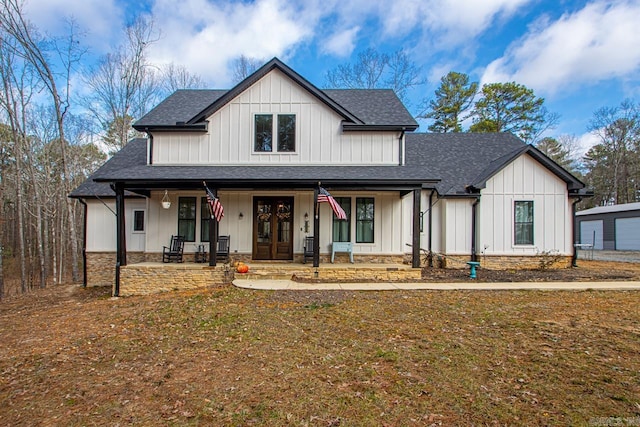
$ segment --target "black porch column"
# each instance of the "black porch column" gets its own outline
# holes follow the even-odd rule
[[[421,246],[420,237],[420,224],[421,202],[421,188],[413,190],[413,231],[412,254],[412,268],[420,268],[420,244]]]
[[[209,240],[210,244],[209,251],[210,256],[209,259],[209,266],[217,266],[217,257],[218,235],[218,221],[212,215],[209,220]],[[210,191],[212,191],[215,197],[217,197],[217,188]]]
[[[480,201],[480,196],[478,196],[472,205],[471,228],[471,262],[477,262],[477,206]]]
[[[127,265],[126,256],[125,212],[124,189],[124,184],[120,182],[116,182],[113,188],[116,195],[116,274],[113,292],[113,296],[119,296],[120,282],[120,267]]]
[[[314,228],[313,232],[314,237],[313,256],[313,267],[319,267],[319,229],[320,225],[319,216],[319,212],[318,199],[319,189],[317,186],[314,190],[314,209],[313,207],[314,215]]]

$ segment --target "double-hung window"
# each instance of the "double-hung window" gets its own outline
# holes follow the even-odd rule
[[[356,198],[356,243],[374,243],[374,198]]]
[[[145,231],[145,222],[144,217],[145,211],[141,210],[134,210],[133,212],[134,216],[133,221],[133,232],[137,232],[141,233]]]
[[[533,205],[533,201],[515,201],[514,206],[514,241],[515,245],[534,245],[533,222],[534,214]]]
[[[187,242],[195,242],[196,218],[196,197],[179,197],[178,202],[178,235],[183,236]]]
[[[351,197],[335,197],[336,202],[340,205],[345,212],[347,217],[347,220],[339,220],[336,216],[334,212],[333,216],[333,242],[351,242],[351,237],[350,233],[351,229]]]
[[[267,153],[275,152],[282,153],[296,152],[296,118],[295,114],[255,114],[254,119],[254,152]]]
[[[201,224],[200,231],[201,231],[200,242],[209,242],[209,226],[211,215],[206,197],[201,197],[201,210],[200,208],[201,221],[200,219]]]

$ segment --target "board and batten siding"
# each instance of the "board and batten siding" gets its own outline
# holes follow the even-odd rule
[[[402,231],[403,211],[397,192],[356,192],[345,193],[338,191],[332,191],[333,197],[352,197],[351,240],[354,244],[354,254],[394,254],[398,255],[403,253],[402,240],[397,238]],[[293,253],[302,253],[304,242],[304,214],[309,213],[309,235],[313,235],[313,191],[302,191],[281,193],[276,191],[237,192],[220,190],[218,195],[224,208],[225,215],[219,225],[219,235],[230,235],[230,253],[251,254],[253,249],[253,197],[294,197],[293,220]],[[172,203],[170,209],[163,209],[160,204],[163,192],[152,192],[149,207],[149,222],[150,226],[147,230],[147,252],[161,252],[163,246],[168,245],[171,235],[177,234],[178,197],[196,197],[196,242],[185,242],[185,253],[193,252],[200,243],[200,213],[201,199],[205,194],[201,191],[168,192]],[[355,201],[356,197],[373,197],[375,206],[374,221],[374,243],[355,243]],[[332,238],[332,223],[333,213],[328,203],[321,203],[319,207],[320,217],[320,253],[330,253]],[[115,251],[115,236],[113,245]]]
[[[478,254],[495,255],[533,255],[543,252],[552,251],[564,255],[572,255],[571,203],[568,197],[567,184],[527,154],[524,154],[513,161],[487,181],[486,186],[481,192],[478,217],[479,221],[477,247]],[[514,201],[533,201],[534,217],[534,240],[532,245],[514,245]]]
[[[91,199],[86,200],[87,206],[87,240],[86,242],[87,252],[115,252],[116,248],[116,228],[115,201],[111,200],[103,202],[98,200]],[[126,243],[128,251],[141,252],[145,250],[146,232],[149,225],[147,204],[145,199],[127,199],[125,203],[125,213]],[[134,232],[133,227],[134,210],[140,210],[145,212],[145,230],[141,232],[138,231]]]
[[[162,132],[153,136],[153,163],[159,165],[175,164],[180,165],[216,164],[235,165],[319,164],[354,165],[397,165],[400,160],[399,132],[390,131],[364,132],[342,132],[342,117],[278,70],[273,70],[208,118],[208,130],[207,134]],[[254,153],[254,114],[296,114],[296,150],[292,153]]]

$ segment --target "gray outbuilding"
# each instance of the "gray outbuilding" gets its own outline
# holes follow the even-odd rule
[[[600,250],[640,250],[640,202],[597,207],[575,213],[578,226],[580,242],[583,247],[592,245],[593,249]]]

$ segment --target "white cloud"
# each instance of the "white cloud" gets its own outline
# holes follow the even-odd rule
[[[228,61],[242,54],[249,57],[270,58],[274,56],[285,57],[290,50],[312,36],[313,25],[302,19],[295,6],[281,0],[259,0],[253,3],[230,2],[220,3],[213,3],[203,0],[187,0],[177,8],[173,0],[158,0],[153,7],[153,14],[157,26],[162,32],[160,40],[151,46],[151,60],[160,63],[174,62],[201,76],[218,87],[226,87],[230,83],[227,68]]]
[[[640,67],[640,32],[637,27],[640,22],[640,3],[636,1],[622,1],[613,3],[597,1],[589,4],[576,13],[566,14],[554,22],[539,21],[526,36],[512,44],[503,57],[492,62],[487,68],[482,79],[483,82],[516,81],[543,92],[552,93],[572,85],[593,84],[603,80],[627,76],[638,71]]]
[[[35,24],[42,32],[54,35],[63,35],[67,33],[68,27],[66,22],[67,18],[73,18],[81,30],[86,32],[86,42],[91,48],[94,53],[106,53],[113,42],[113,37],[118,37],[122,27],[123,11],[120,5],[116,4],[116,0],[28,0],[23,7],[29,20]]]
[[[595,135],[592,132],[582,134],[578,137],[578,141],[579,149],[577,150],[580,157],[583,157],[586,152],[592,147],[596,145],[600,142],[599,138]]]
[[[357,26],[346,30],[338,32],[331,36],[326,42],[322,49],[323,52],[342,57],[346,57],[352,54],[356,44],[356,37],[361,27]]]

